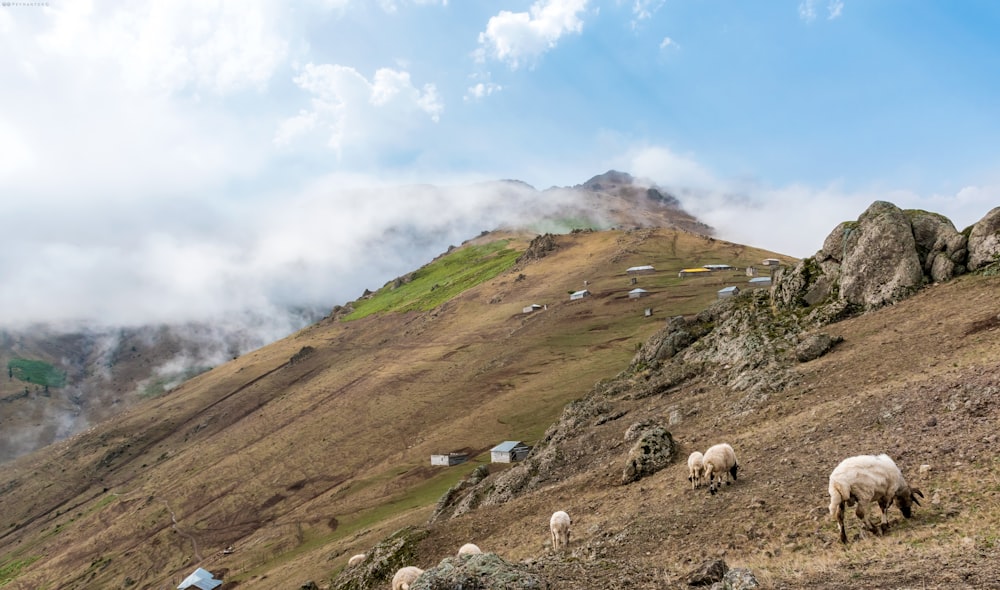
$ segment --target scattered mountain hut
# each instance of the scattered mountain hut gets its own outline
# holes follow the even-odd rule
[[[629,299],[637,299],[643,297],[648,296],[649,292],[647,290],[640,288],[635,288],[628,292]]]
[[[647,274],[655,272],[655,268],[651,265],[643,265],[631,267],[626,270],[627,274],[631,275],[640,274]]]
[[[531,313],[535,311],[543,309],[543,306],[539,304],[532,304],[532,305],[524,307],[521,311],[526,314]]]
[[[211,590],[220,586],[223,582],[214,578],[210,572],[204,569],[199,567],[178,585],[178,590],[182,590],[192,588],[196,588],[202,590]]]
[[[757,277],[749,279],[748,284],[753,287],[770,287],[772,283],[772,279],[769,277]]]
[[[763,259],[762,263],[764,266],[771,267],[778,267],[781,263],[779,259],[771,258]]]
[[[469,455],[466,453],[451,452],[446,454],[431,454],[431,466],[452,466],[467,462]]]
[[[576,291],[570,295],[570,300],[578,300],[583,299],[590,296],[591,294],[589,290],[583,289],[585,290]]]
[[[738,294],[740,290],[737,286],[732,286],[721,289],[717,292],[719,300],[725,298],[732,297]]]
[[[716,271],[731,270],[735,268],[730,265],[726,264],[708,264],[703,267],[710,271]]]
[[[708,268],[690,268],[686,269],[682,269],[677,275],[682,278],[684,277],[695,276],[703,274],[707,274],[711,272]]]
[[[506,441],[491,449],[491,462],[496,463],[509,463],[518,461],[524,459],[532,448],[520,441]]]

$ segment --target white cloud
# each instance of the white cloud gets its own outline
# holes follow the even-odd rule
[[[560,38],[567,34],[582,32],[583,22],[578,15],[586,9],[587,0],[538,0],[530,7],[529,12],[515,12],[502,11],[489,19],[486,30],[479,34],[479,49],[476,56],[481,60],[490,57],[507,63],[513,70],[526,63],[530,64],[545,52],[555,47]]]
[[[679,48],[679,46],[674,40],[669,37],[664,37],[659,46],[661,50],[665,50],[671,47],[675,48]]]
[[[634,0],[632,9],[633,15],[632,25],[634,29],[641,21],[649,19],[664,5],[665,0]]]
[[[147,92],[151,90],[175,92],[187,89],[224,94],[263,87],[288,54],[288,45],[279,31],[281,7],[264,1],[235,2],[224,0],[179,0],[175,2],[127,3],[104,11],[95,8],[91,2],[83,1],[58,4],[51,11],[51,26],[37,41],[45,53],[64,58],[85,59],[99,65],[104,62],[113,64],[125,86],[134,91]]]
[[[816,0],[802,0],[798,8],[799,17],[806,22],[812,22],[816,17]]]
[[[819,4],[819,0],[802,0],[798,8],[799,17],[805,22],[810,23],[814,21],[817,17],[817,12]],[[834,20],[841,16],[844,6],[844,0],[828,0],[827,7],[827,15],[828,20]]]
[[[828,19],[833,20],[841,16],[844,6],[843,0],[831,0],[828,5]]]
[[[295,84],[311,95],[311,108],[281,122],[274,136],[274,144],[281,146],[289,145],[296,138],[320,131],[327,135],[327,145],[341,154],[345,148],[371,149],[391,141],[398,143],[407,131],[419,127],[419,121],[413,115],[422,115],[434,122],[438,121],[445,108],[434,84],[425,84],[421,89],[414,86],[408,72],[385,68],[378,69],[370,81],[352,67],[334,64],[309,64],[305,65],[294,79]]]
[[[480,100],[485,97],[492,95],[495,92],[499,92],[503,88],[499,85],[488,82],[486,83],[480,82],[468,88],[464,98],[466,101],[475,100]]]

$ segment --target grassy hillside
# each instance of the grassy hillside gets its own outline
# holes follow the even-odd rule
[[[569,401],[621,370],[639,347],[671,315],[694,313],[712,302],[719,287],[747,280],[743,274],[718,274],[679,282],[678,269],[704,263],[754,264],[775,254],[682,232],[643,230],[581,233],[557,237],[557,250],[537,262],[503,272],[527,245],[529,236],[503,236],[506,243],[482,239],[438,259],[400,286],[354,304],[358,319],[330,319],[208,372],[80,436],[13,463],[0,477],[0,566],[18,570],[10,588],[118,587],[127,578],[144,588],[175,584],[199,564],[246,588],[272,588],[276,577],[324,579],[339,563],[334,556],[364,548],[404,523],[422,522],[441,493],[488,456],[488,448],[505,439],[537,440]],[[462,449],[477,460],[454,469],[430,468],[429,454]],[[465,289],[427,311],[429,293],[457,286]],[[652,263],[658,270],[631,283],[626,267]],[[585,280],[594,297],[570,303],[566,292],[582,288]],[[650,297],[635,302],[625,294],[637,285],[650,290]],[[521,308],[534,303],[548,306],[546,311],[523,315]]]

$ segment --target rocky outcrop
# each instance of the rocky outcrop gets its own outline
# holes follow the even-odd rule
[[[989,265],[1000,261],[1000,206],[993,209],[970,229],[968,240],[968,260],[967,265],[969,269],[974,271],[983,269]]]
[[[536,575],[528,571],[521,565],[509,563],[493,553],[485,553],[446,558],[436,567],[425,570],[415,582],[410,585],[411,590],[452,590],[456,589],[477,590],[506,590],[510,589],[529,590],[543,590],[549,587],[548,583]]]
[[[775,303],[782,308],[809,307],[834,304],[839,306],[835,313],[827,314],[823,319],[830,322],[853,312],[873,309],[897,302],[913,294],[926,283],[947,281],[972,269],[972,243],[982,244],[982,250],[1000,253],[1000,238],[996,232],[1000,227],[1000,207],[991,226],[990,215],[975,225],[969,238],[957,231],[951,221],[939,214],[916,210],[903,210],[888,202],[875,201],[855,222],[842,222],[827,236],[821,249],[812,257],[804,259],[792,269],[779,272],[771,293]]]
[[[344,569],[331,581],[330,590],[366,590],[370,588],[388,587],[390,580],[398,569],[413,564],[416,560],[418,543],[429,534],[425,529],[409,527],[396,532],[367,552],[368,557],[358,566]]]
[[[532,240],[525,252],[520,255],[515,264],[520,268],[528,263],[542,259],[557,248],[555,236],[549,233],[545,233],[537,236]]]
[[[676,446],[670,432],[661,426],[654,426],[644,431],[630,450],[627,456],[621,479],[622,484],[631,483],[657,472],[670,464],[676,456]]]

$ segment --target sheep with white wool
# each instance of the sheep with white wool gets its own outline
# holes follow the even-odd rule
[[[366,553],[363,553],[354,555],[349,559],[348,563],[348,567],[352,567],[363,561],[366,557]]]
[[[459,556],[466,555],[481,554],[482,552],[478,546],[472,543],[467,543],[459,548],[457,555]]]
[[[571,520],[568,514],[563,511],[557,511],[550,517],[550,531],[552,539],[552,547],[554,551],[558,551],[562,548],[568,547],[570,539],[570,534]]]
[[[704,477],[708,480],[710,493],[714,495],[722,485],[724,478],[728,477],[730,484],[736,481],[739,466],[733,447],[727,443],[722,443],[711,446],[703,455]],[[714,481],[717,474],[718,484]]]
[[[888,528],[887,509],[895,502],[904,517],[910,518],[913,504],[919,505],[918,497],[923,498],[923,494],[919,490],[908,485],[898,467],[890,457],[884,454],[855,456],[845,459],[831,473],[829,481],[830,512],[837,520],[841,543],[847,544],[847,537],[844,519],[844,507],[857,505],[856,515],[868,528],[880,535]],[[873,502],[877,502],[882,513],[880,526],[876,528],[868,523],[866,517],[867,507]]]
[[[703,453],[695,451],[689,455],[688,462],[689,474],[688,479],[692,485],[692,490],[703,483],[704,472]]]
[[[414,566],[407,566],[398,570],[393,577],[391,587],[392,590],[409,590],[410,586],[423,572],[423,570]]]

